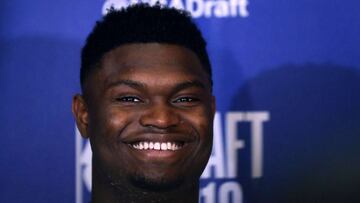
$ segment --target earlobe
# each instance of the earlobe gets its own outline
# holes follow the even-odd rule
[[[216,100],[215,96],[212,96],[211,101],[211,105],[212,115],[214,118],[214,116],[216,112]]]
[[[88,109],[83,97],[79,94],[78,94],[74,96],[72,102],[72,112],[74,116],[77,126],[82,136],[82,137],[87,138],[89,137],[87,132],[88,126],[88,119],[89,121],[88,113]]]

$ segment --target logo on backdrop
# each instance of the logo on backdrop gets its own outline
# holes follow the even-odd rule
[[[228,202],[239,203],[243,203],[243,192],[241,184],[237,179],[239,162],[238,153],[245,149],[250,149],[250,165],[249,167],[251,178],[259,178],[263,177],[263,139],[264,123],[270,120],[270,113],[266,111],[254,112],[237,112],[231,111],[222,115],[217,111],[214,121],[214,142],[211,156],[207,165],[201,177],[201,181],[207,182],[200,189],[200,199],[202,203]],[[89,202],[91,187],[91,160],[92,154],[89,141],[82,139],[79,132],[76,127],[76,203],[80,203]],[[249,140],[241,139],[238,137],[244,137],[245,135],[238,136],[240,128],[249,128]],[[246,125],[238,125],[240,124],[248,124]]]
[[[190,12],[194,18],[198,18],[202,17],[209,18],[215,18],[238,17],[242,17],[244,18],[249,16],[248,8],[249,0],[106,0],[103,6],[102,11],[103,15],[105,15],[108,9],[112,7],[119,9],[135,3],[141,2],[145,2],[151,4],[156,4],[154,3],[159,2],[163,5],[180,9],[184,9]]]

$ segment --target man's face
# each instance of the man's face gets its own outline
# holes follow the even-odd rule
[[[85,85],[86,96],[84,105],[86,108],[80,117],[85,119],[77,119],[78,125],[83,135],[90,138],[94,158],[93,163],[94,170],[100,171],[110,178],[113,184],[121,184],[127,181],[134,183],[139,182],[144,185],[159,185],[178,184],[185,181],[191,182],[198,179],[204,168],[211,152],[212,140],[213,119],[215,108],[215,102],[211,92],[210,81],[197,56],[191,51],[181,46],[153,43],[123,45],[107,53],[102,59],[100,68],[91,73]]]

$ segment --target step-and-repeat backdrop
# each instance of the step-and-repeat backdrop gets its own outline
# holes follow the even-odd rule
[[[213,67],[215,85],[214,89],[218,107],[214,123],[214,147],[208,165],[201,178],[200,201],[204,203],[303,202],[360,202],[360,2],[355,0],[300,0],[296,1],[274,0],[162,0],[162,4],[190,10],[209,44],[208,49]],[[88,142],[80,138],[70,111],[72,95],[79,91],[79,80],[80,50],[86,36],[94,24],[110,6],[119,8],[133,2],[129,0],[65,0],[59,1],[37,0],[0,1],[0,141],[0,202],[89,202],[91,187],[91,151]]]

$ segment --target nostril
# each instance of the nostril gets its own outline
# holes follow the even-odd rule
[[[147,127],[161,129],[166,129],[171,127],[176,126],[180,123],[175,121],[177,120],[169,120],[151,119],[142,119],[141,125]]]
[[[171,127],[178,125],[181,121],[181,120],[178,114],[169,107],[155,107],[143,112],[140,119],[140,123],[142,126],[158,128],[163,129]]]

